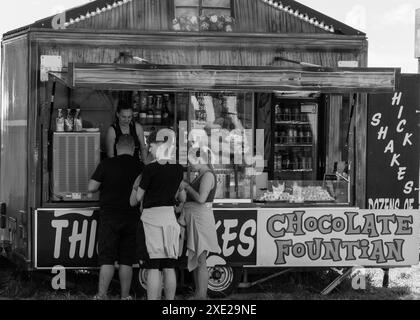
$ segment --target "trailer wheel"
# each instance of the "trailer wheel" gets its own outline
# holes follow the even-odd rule
[[[143,296],[147,295],[147,269],[139,268],[141,269],[135,269],[133,272],[133,283],[132,285],[133,289],[138,296]],[[163,282],[162,284],[162,291],[163,289]],[[177,277],[178,279],[178,274]]]
[[[241,278],[242,272],[240,268],[233,268],[227,265],[222,266],[216,266],[208,268],[209,276],[208,293],[209,297],[214,298],[223,298],[229,296],[237,287]]]
[[[147,291],[147,271],[146,269],[138,268],[134,268],[133,271],[132,286],[132,290],[136,296],[137,297],[143,297],[146,295]]]

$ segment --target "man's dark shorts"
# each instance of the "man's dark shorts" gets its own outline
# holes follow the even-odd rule
[[[121,265],[131,266],[137,263],[136,254],[137,247],[136,240],[136,234],[139,221],[139,216],[135,214],[129,214],[118,216],[109,216],[101,214],[98,226],[98,262],[99,266],[106,265],[114,265],[116,261]]]

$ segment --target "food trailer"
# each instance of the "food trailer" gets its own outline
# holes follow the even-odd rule
[[[68,269],[96,268],[96,232],[98,213],[98,195],[87,192],[88,180],[99,161],[105,157],[105,132],[113,122],[117,103],[122,100],[133,105],[135,118],[147,132],[164,129],[177,135],[176,160],[186,166],[186,179],[194,175],[187,167],[190,142],[211,141],[218,186],[214,208],[221,252],[208,258],[211,292],[227,294],[240,282],[246,287],[246,273],[254,268],[345,267],[368,266],[385,267],[418,265],[419,226],[418,207],[419,162],[417,114],[420,82],[416,75],[402,75],[399,68],[367,68],[367,39],[365,34],[295,1],[231,0],[133,0],[115,1],[98,0],[4,34],[2,44],[2,77],[0,191],[2,225],[0,244],[8,256],[28,270],[49,270],[58,266]],[[61,127],[63,118],[79,125],[63,131]],[[141,269],[138,281],[145,280]]]

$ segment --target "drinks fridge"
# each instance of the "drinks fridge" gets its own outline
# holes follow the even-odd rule
[[[275,97],[273,101],[271,113],[272,114],[271,153],[269,170],[270,180],[316,180],[317,171],[318,135],[318,104],[316,100],[294,99],[283,99]]]

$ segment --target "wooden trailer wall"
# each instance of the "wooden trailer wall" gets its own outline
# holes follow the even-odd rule
[[[174,0],[143,0],[141,1],[132,1],[115,9],[79,22],[69,27],[74,29],[117,30],[164,31],[172,31],[172,20],[176,17],[175,10]],[[288,13],[276,9],[259,0],[231,0],[232,5],[231,8],[235,21],[234,28],[234,32],[273,33],[327,33],[326,31],[299,19]]]

